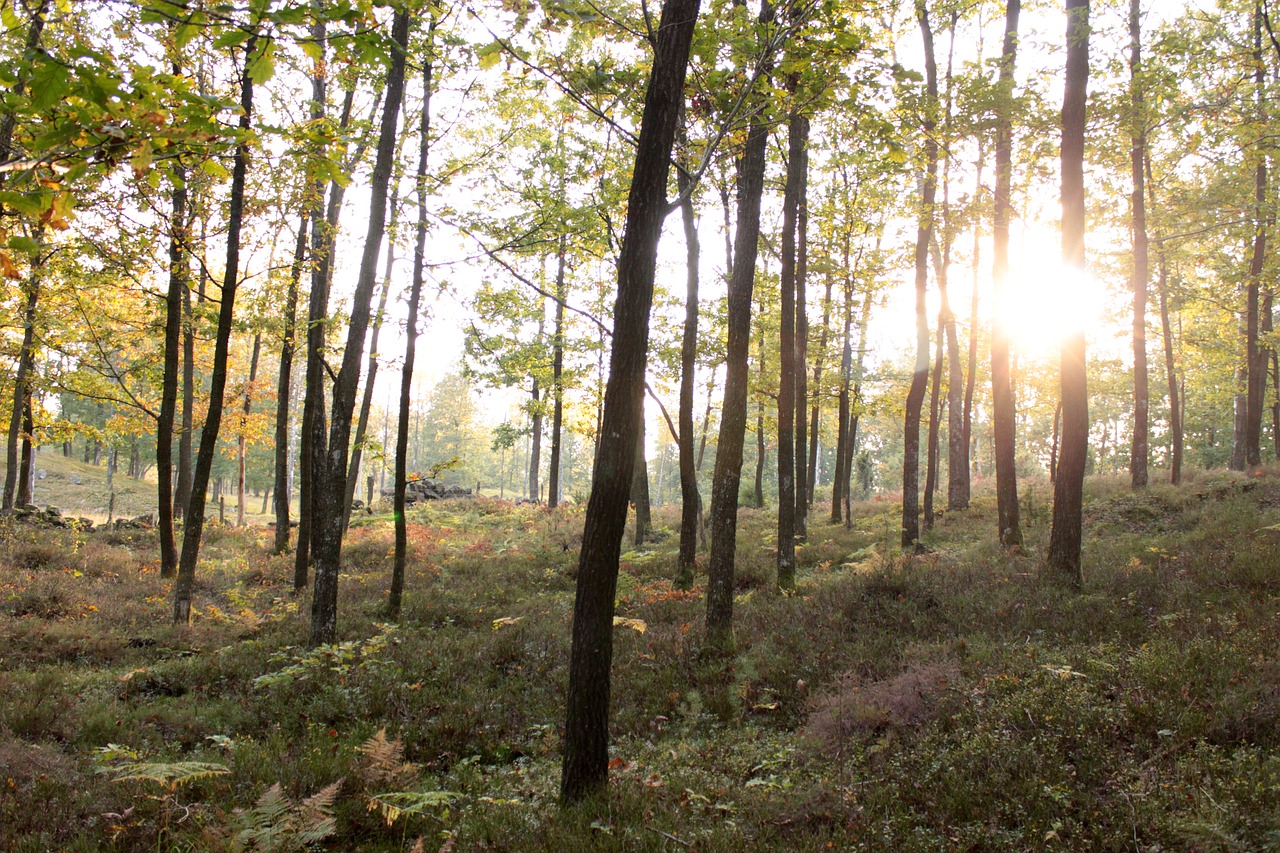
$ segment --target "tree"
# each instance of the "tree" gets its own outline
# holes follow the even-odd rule
[[[1016,422],[1013,395],[1009,372],[1009,330],[998,320],[1008,275],[1008,254],[1009,226],[1012,210],[1012,115],[1013,75],[1017,49],[1020,0],[1007,0],[1002,59],[1000,65],[995,161],[996,179],[993,220],[993,276],[995,287],[996,320],[992,330],[991,359],[991,376],[993,395],[993,420],[999,541],[1007,547],[1020,547],[1023,541],[1018,506],[1015,441]]]
[[[388,187],[392,171],[397,133],[397,124],[403,93],[406,55],[411,13],[399,8],[394,15],[389,49],[391,61],[386,75],[385,99],[372,178],[369,221],[340,370],[334,383],[327,451],[319,460],[318,474],[313,485],[313,533],[312,554],[316,571],[309,640],[312,646],[333,642],[336,636],[338,581],[343,533],[343,515],[349,443],[365,337],[370,320],[372,296],[376,276],[378,256],[386,224]]]
[[[228,355],[234,317],[235,296],[239,283],[240,234],[243,227],[246,176],[248,168],[255,68],[253,61],[259,39],[254,35],[247,41],[240,83],[241,94],[238,144],[235,149],[226,241],[227,251],[224,275],[220,296],[220,306],[208,411],[193,475],[192,493],[184,520],[184,535],[174,592],[174,623],[188,624],[191,616],[191,601],[204,521],[206,490],[217,449],[217,443],[224,403]]]
[[[1046,569],[1054,581],[1075,589],[1082,586],[1081,557],[1083,482],[1086,464],[1089,424],[1084,329],[1076,329],[1066,338],[1061,348],[1062,416],[1061,452],[1055,482],[1052,526]],[[1071,272],[1083,276],[1085,265],[1085,234],[1084,157],[1088,72],[1089,0],[1066,0],[1067,26],[1067,57],[1062,122],[1061,172],[1062,176],[1062,230],[1063,262]]]
[[[1133,399],[1134,406],[1130,466],[1132,487],[1138,489],[1147,486],[1149,406],[1148,374],[1146,344],[1146,306],[1149,275],[1148,240],[1145,203],[1144,170],[1146,146],[1144,95],[1141,79],[1142,66],[1141,51],[1141,21],[1139,0],[1130,0],[1129,23],[1131,44],[1130,65],[1130,89],[1132,110],[1131,153],[1132,194],[1131,199],[1134,265],[1133,278],[1133,332],[1134,376]]]
[[[937,178],[938,144],[933,134],[936,126],[935,114],[938,98],[937,74],[932,35],[926,0],[916,0],[916,14],[924,43],[926,72],[926,90],[922,122],[926,163],[922,184],[915,250],[916,356],[913,378],[907,395],[904,428],[903,495],[901,542],[903,548],[919,548],[920,529],[919,508],[919,436],[921,411],[928,380],[930,347],[926,300],[928,273],[928,255],[933,226],[933,210]]]
[[[586,514],[575,598],[560,799],[569,804],[602,791],[608,776],[608,711],[613,622],[619,557],[643,408],[649,313],[652,301],[658,240],[667,210],[666,191],[668,174],[699,0],[664,0],[641,123],[618,270],[618,290],[610,364],[591,491]]]

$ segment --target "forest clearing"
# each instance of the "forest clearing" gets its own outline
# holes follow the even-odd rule
[[[544,508],[487,500],[430,503],[410,511],[411,564],[400,622],[385,621],[393,535],[385,514],[354,526],[344,552],[342,632],[335,645],[306,649],[308,593],[294,594],[290,561],[274,554],[265,528],[211,527],[192,625],[168,626],[169,583],[158,578],[155,530],[83,533],[0,522],[0,818],[6,850],[214,849],[469,850],[623,850],[1264,849],[1280,840],[1280,673],[1274,651],[1280,632],[1280,579],[1275,570],[1280,503],[1280,470],[1252,479],[1221,472],[1135,494],[1117,477],[1094,479],[1086,490],[1086,588],[1067,593],[1036,570],[1048,537],[1044,482],[1024,482],[1028,546],[1011,554],[990,539],[995,497],[982,485],[971,509],[942,516],[921,556],[900,553],[893,502],[857,503],[852,527],[816,523],[800,553],[796,595],[775,591],[770,511],[744,510],[737,589],[738,650],[727,660],[701,655],[703,583],[686,592],[672,587],[678,545],[671,506],[654,514],[660,540],[623,555],[617,609],[611,782],[601,799],[564,811],[557,806],[563,712],[581,507]]]

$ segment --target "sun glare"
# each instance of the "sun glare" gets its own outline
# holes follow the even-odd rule
[[[1102,321],[1106,299],[1106,289],[1103,283],[1087,271],[1071,268],[1062,262],[1059,248],[1046,239],[1031,241],[1030,249],[1010,271],[998,320],[1003,323],[1017,352],[1032,359],[1051,356],[1071,334],[1080,331],[1090,334]]]

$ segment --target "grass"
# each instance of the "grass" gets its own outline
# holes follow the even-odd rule
[[[896,548],[897,505],[860,503],[851,529],[828,525],[819,506],[800,554],[800,590],[785,598],[772,589],[774,519],[767,511],[743,510],[740,526],[735,656],[729,662],[701,657],[703,593],[674,590],[675,536],[624,553],[617,613],[630,620],[615,635],[612,782],[602,800],[566,811],[556,806],[569,631],[582,510],[517,506],[492,500],[433,503],[410,511],[411,559],[405,610],[399,625],[386,624],[383,607],[393,544],[388,518],[361,519],[348,538],[342,580],[339,644],[306,650],[307,596],[291,592],[292,560],[271,555],[268,530],[212,527],[206,540],[191,628],[168,625],[170,586],[158,578],[154,533],[52,531],[0,522],[0,850],[275,849],[427,850],[917,850],[1132,849],[1253,850],[1280,845],[1280,567],[1277,563],[1280,479],[1273,469],[1258,479],[1199,472],[1183,487],[1156,486],[1136,495],[1116,478],[1090,481],[1086,509],[1085,590],[1074,595],[1041,582],[1037,565],[1048,538],[1047,483],[1023,483],[1027,547],[1010,555],[993,543],[994,499],[979,493],[971,510],[942,514],[920,557]],[[676,529],[678,507],[657,510],[657,528]]]

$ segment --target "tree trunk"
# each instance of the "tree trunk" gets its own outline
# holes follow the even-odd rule
[[[605,393],[602,423],[580,555],[575,602],[561,782],[561,799],[566,805],[603,792],[608,778],[608,723],[613,624],[619,555],[627,514],[627,501],[642,420],[649,319],[658,243],[665,214],[668,170],[682,99],[689,52],[698,10],[698,0],[665,0],[663,7],[639,136],[618,269],[618,291],[609,378]]]
[[[6,474],[0,508],[8,510],[14,507],[19,463],[19,446],[25,396],[30,370],[30,358],[34,344],[34,315],[38,294],[38,287],[33,279],[28,285],[26,310],[24,314],[24,335],[14,387],[14,399],[6,441]],[[41,0],[32,16],[26,39],[26,53],[33,53],[39,46],[45,22],[48,0]],[[13,153],[12,141],[17,115],[10,111],[0,121],[0,161],[8,161]],[[14,85],[13,92],[20,97],[25,93],[27,81],[23,76]]]
[[[343,514],[344,531],[349,527],[361,465],[378,370],[378,343],[385,312],[395,260],[395,244],[396,228],[399,212],[398,181],[393,185],[390,206],[390,224],[386,240],[386,254],[383,283],[380,292],[378,306],[372,320],[364,387],[350,459],[345,490]]]
[[[555,324],[552,345],[552,385],[551,390],[553,401],[551,445],[549,464],[548,507],[553,508],[559,505],[561,489],[561,465],[563,418],[563,386],[564,334],[565,272],[566,238],[562,234],[557,255],[556,297]]]
[[[926,479],[923,497],[923,528],[926,532],[932,529],[935,520],[934,507],[934,496],[938,487],[940,414],[939,407],[941,376],[943,369],[945,343],[943,319],[940,315],[936,336],[936,354],[931,382],[926,457]]]
[[[406,348],[400,387],[395,461],[394,494],[395,552],[388,604],[388,609],[393,619],[398,619],[401,610],[407,561],[407,540],[406,499],[408,440],[410,424],[412,376],[415,365],[419,307],[425,276],[425,248],[427,229],[427,170],[430,145],[430,103],[433,84],[432,53],[426,52],[423,70],[424,97],[420,118],[420,145],[415,185],[418,199],[418,212],[415,233],[414,263],[406,329]],[[429,27],[428,44],[432,43],[437,20],[433,13]]]
[[[808,469],[811,473],[808,484],[808,504],[811,509],[815,500],[817,482],[820,478],[817,472],[817,463],[819,447],[820,405],[823,391],[821,386],[830,336],[830,325],[834,276],[828,273],[826,277],[825,295],[823,301],[823,313],[822,328],[817,356],[813,370],[813,382],[812,403],[810,408]]]
[[[841,368],[841,383],[838,401],[838,431],[836,449],[836,464],[832,492],[832,505],[830,521],[833,525],[843,521],[844,493],[849,488],[848,451],[850,440],[849,428],[851,408],[852,366],[852,315],[853,281],[848,271],[849,251],[847,233],[844,242],[844,267],[846,271],[844,283],[844,326]]]
[[[915,249],[916,344],[917,348],[913,378],[907,396],[904,424],[903,501],[901,543],[904,548],[918,548],[920,535],[919,502],[919,437],[921,412],[928,379],[930,346],[926,302],[928,271],[928,252],[933,226],[933,210],[937,177],[938,144],[934,136],[936,122],[934,116],[938,98],[937,74],[932,35],[925,0],[916,0],[916,12],[923,39],[926,70],[926,102],[923,128],[926,163],[921,192],[921,202]]]
[[[21,469],[25,469],[19,459],[20,447],[25,445],[24,430],[24,414],[29,404],[31,377],[34,365],[34,338],[35,318],[40,288],[39,279],[39,259],[34,259],[25,288],[26,302],[23,313],[23,338],[18,360],[18,367],[14,383],[13,397],[6,448],[6,473],[3,498],[3,509],[11,509],[16,505],[23,505],[30,502],[29,486],[24,490],[19,483]]]
[[[711,546],[708,570],[707,607],[705,625],[707,648],[728,653],[733,647],[732,625],[738,500],[746,423],[752,298],[756,269],[768,130],[764,105],[760,102],[750,118],[744,151],[737,165],[737,218],[734,234],[733,261],[727,300],[726,378],[710,508]],[[773,19],[767,2],[760,17]]]
[[[991,354],[991,373],[993,397],[993,423],[999,541],[1008,548],[1020,547],[1023,543],[1018,504],[1015,445],[1016,435],[1016,413],[1010,376],[1009,353],[1009,331],[999,319],[1008,275],[1009,226],[1012,212],[1012,104],[1020,8],[1020,0],[1007,0],[1006,23],[999,80],[996,151],[996,183],[993,220],[993,265],[994,297]]]
[[[294,255],[286,297],[284,318],[285,324],[278,373],[274,471],[275,516],[276,522],[274,548],[277,555],[288,552],[290,537],[290,496],[289,479],[290,471],[289,446],[290,440],[289,427],[292,371],[297,335],[297,312],[301,272],[306,250],[309,216],[305,211],[300,218]]]
[[[635,506],[635,518],[633,546],[638,548],[648,540],[651,527],[651,505],[645,443],[645,432],[643,418],[643,401],[642,399],[638,440],[634,449],[635,457],[630,495],[630,502]]]
[[[161,557],[161,577],[168,578],[176,575],[178,560],[174,523],[173,445],[181,353],[182,298],[187,286],[186,261],[184,256],[187,194],[186,173],[181,164],[175,164],[172,171],[171,215],[169,225],[169,277],[165,303],[164,352],[162,391],[156,442],[158,509],[157,517]]]
[[[972,490],[972,477],[977,471],[970,451],[973,445],[972,422],[973,401],[976,385],[978,354],[978,324],[981,218],[975,215],[972,261],[972,274],[971,310],[969,327],[968,358],[963,407],[961,447],[955,450],[962,455],[966,471],[963,498],[965,507],[969,506]],[[978,138],[978,151],[976,166],[976,186],[981,187],[984,163],[983,136]]]
[[[398,119],[404,88],[405,57],[411,14],[399,9],[393,19],[392,42],[400,48],[392,52],[385,88],[385,101],[371,182],[369,223],[352,305],[342,363],[334,383],[327,451],[320,459],[320,472],[313,485],[313,506],[317,511],[313,520],[312,545],[315,576],[309,643],[313,646],[330,643],[336,639],[337,599],[343,529],[342,522],[350,433],[366,333],[368,329],[380,247],[384,235],[388,202],[388,190],[394,159]]]
[[[194,471],[190,502],[184,520],[184,535],[174,593],[174,623],[186,624],[190,622],[191,601],[204,521],[206,491],[217,452],[217,441],[223,412],[228,356],[234,321],[234,301],[238,285],[240,238],[243,220],[252,110],[253,83],[249,70],[249,60],[257,40],[256,33],[246,42],[244,67],[241,76],[241,113],[239,123],[242,138],[235,148],[226,237],[227,253],[222,287],[209,401]]]
[[[1261,465],[1261,427],[1267,381],[1268,363],[1265,347],[1259,338],[1260,320],[1260,297],[1267,245],[1268,194],[1267,159],[1260,140],[1255,169],[1255,232],[1247,288],[1246,311],[1247,387],[1247,413],[1245,429],[1245,463],[1251,469]],[[1253,63],[1259,127],[1266,127],[1267,118],[1263,100],[1266,83],[1266,69],[1262,55],[1262,14],[1260,2],[1255,2]]]
[[[807,372],[808,344],[808,327],[806,291],[808,256],[807,230],[808,220],[807,200],[809,119],[798,115],[800,140],[799,153],[799,183],[797,205],[795,285],[795,302],[796,316],[794,373],[795,399],[795,489],[796,495],[795,540],[801,542],[807,540],[807,520],[811,492],[809,481],[812,474],[808,462],[808,441],[806,418],[808,403]]]
[[[777,586],[786,593],[795,589],[795,550],[799,497],[801,493],[796,480],[798,459],[803,459],[804,449],[797,450],[796,421],[797,408],[796,389],[797,373],[804,370],[796,361],[798,350],[796,291],[797,244],[796,235],[802,169],[804,165],[804,117],[793,110],[788,123],[788,148],[781,241],[779,359],[779,387],[777,401],[778,444],[777,457],[778,494],[777,555]],[[788,88],[794,98],[799,75],[791,75]]]
[[[1047,563],[1051,580],[1074,589],[1081,588],[1082,495],[1088,440],[1088,408],[1084,329],[1074,331],[1062,345],[1062,424],[1061,451],[1054,493],[1054,508]],[[1068,20],[1066,73],[1062,121],[1062,234],[1064,264],[1082,275],[1084,271],[1086,218],[1083,168],[1086,120],[1086,90],[1088,78],[1088,39],[1089,11],[1088,0],[1065,0]]]
[[[182,291],[182,396],[181,427],[178,438],[177,478],[173,494],[175,519],[185,519],[187,507],[190,501],[193,470],[195,371],[195,334],[191,287],[189,277]]]
[[[1131,133],[1132,229],[1134,261],[1133,290],[1134,411],[1130,461],[1131,484],[1135,490],[1148,485],[1149,427],[1149,385],[1146,343],[1146,308],[1149,273],[1148,244],[1145,203],[1144,168],[1146,142],[1144,96],[1140,83],[1141,59],[1140,0],[1130,0],[1129,24],[1131,45],[1130,68],[1130,95],[1134,113]]]
[[[697,538],[701,505],[694,454],[694,434],[693,403],[696,366],[699,311],[699,275],[700,247],[693,207],[691,178],[684,168],[677,171],[677,186],[682,198],[681,213],[686,249],[686,301],[682,340],[679,409],[679,461],[681,492],[681,520],[678,565],[675,588],[688,590],[693,586],[696,567]]]
[[[255,334],[253,344],[248,382],[244,390],[243,414],[239,426],[237,440],[237,526],[241,527],[245,526],[245,500],[246,460],[247,442],[245,432],[247,428],[247,422],[252,410],[252,394],[259,361],[261,345],[261,334]]]

